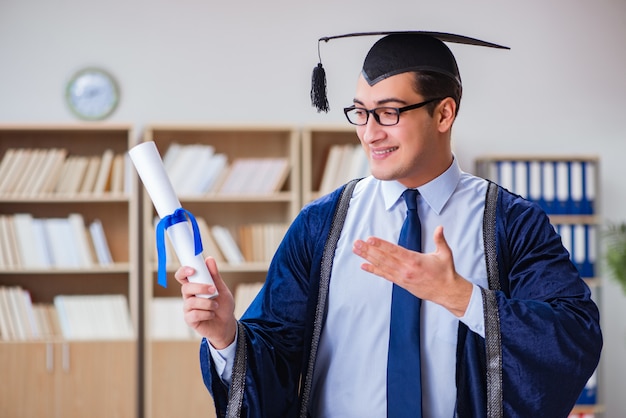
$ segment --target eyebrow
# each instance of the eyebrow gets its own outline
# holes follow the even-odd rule
[[[396,103],[405,105],[409,102],[396,98],[388,98],[386,99],[381,99],[383,100],[376,101],[376,106],[384,106],[388,105],[392,103]],[[365,107],[363,102],[357,98],[353,98],[353,103]]]

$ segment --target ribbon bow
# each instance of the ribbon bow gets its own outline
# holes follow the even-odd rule
[[[192,213],[182,208],[178,208],[173,213],[162,218],[157,225],[156,232],[156,237],[158,261],[158,284],[163,287],[167,287],[166,268],[166,258],[165,235],[165,231],[171,226],[181,222],[187,222],[187,217],[191,220],[194,242],[194,249],[195,255],[202,253],[203,249],[198,225]]]

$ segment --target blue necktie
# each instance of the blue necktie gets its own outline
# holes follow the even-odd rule
[[[421,381],[420,358],[420,312],[421,300],[402,288],[393,284],[387,377],[387,404],[388,418],[421,417]],[[407,189],[403,194],[407,207],[407,216],[402,227],[398,244],[406,248],[416,251],[421,251],[421,225],[417,211],[417,199],[419,192],[413,189]]]

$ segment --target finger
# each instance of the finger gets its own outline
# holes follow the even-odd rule
[[[353,252],[373,264],[380,266],[388,266],[392,268],[405,258],[407,250],[397,245],[381,239],[373,237],[369,237],[366,241],[358,240],[354,242]]]
[[[187,266],[180,266],[182,267],[178,268],[174,275],[175,279],[181,284],[187,283],[188,281],[188,277],[194,274],[196,270],[191,267]]]

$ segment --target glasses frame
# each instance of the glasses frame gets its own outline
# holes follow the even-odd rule
[[[398,124],[400,119],[400,114],[407,111],[420,108],[431,103],[445,99],[443,98],[433,98],[422,102],[402,107],[383,106],[371,109],[367,109],[363,107],[353,105],[348,107],[344,108],[344,113],[350,124],[358,126],[365,126],[369,121],[370,113],[379,125],[384,126],[393,126]],[[395,123],[389,124],[385,124],[381,122],[380,117],[377,112],[382,109],[392,110],[396,112],[397,118]],[[352,121],[348,115],[348,113],[356,109],[359,109],[365,111],[367,116],[364,123],[356,123]]]

